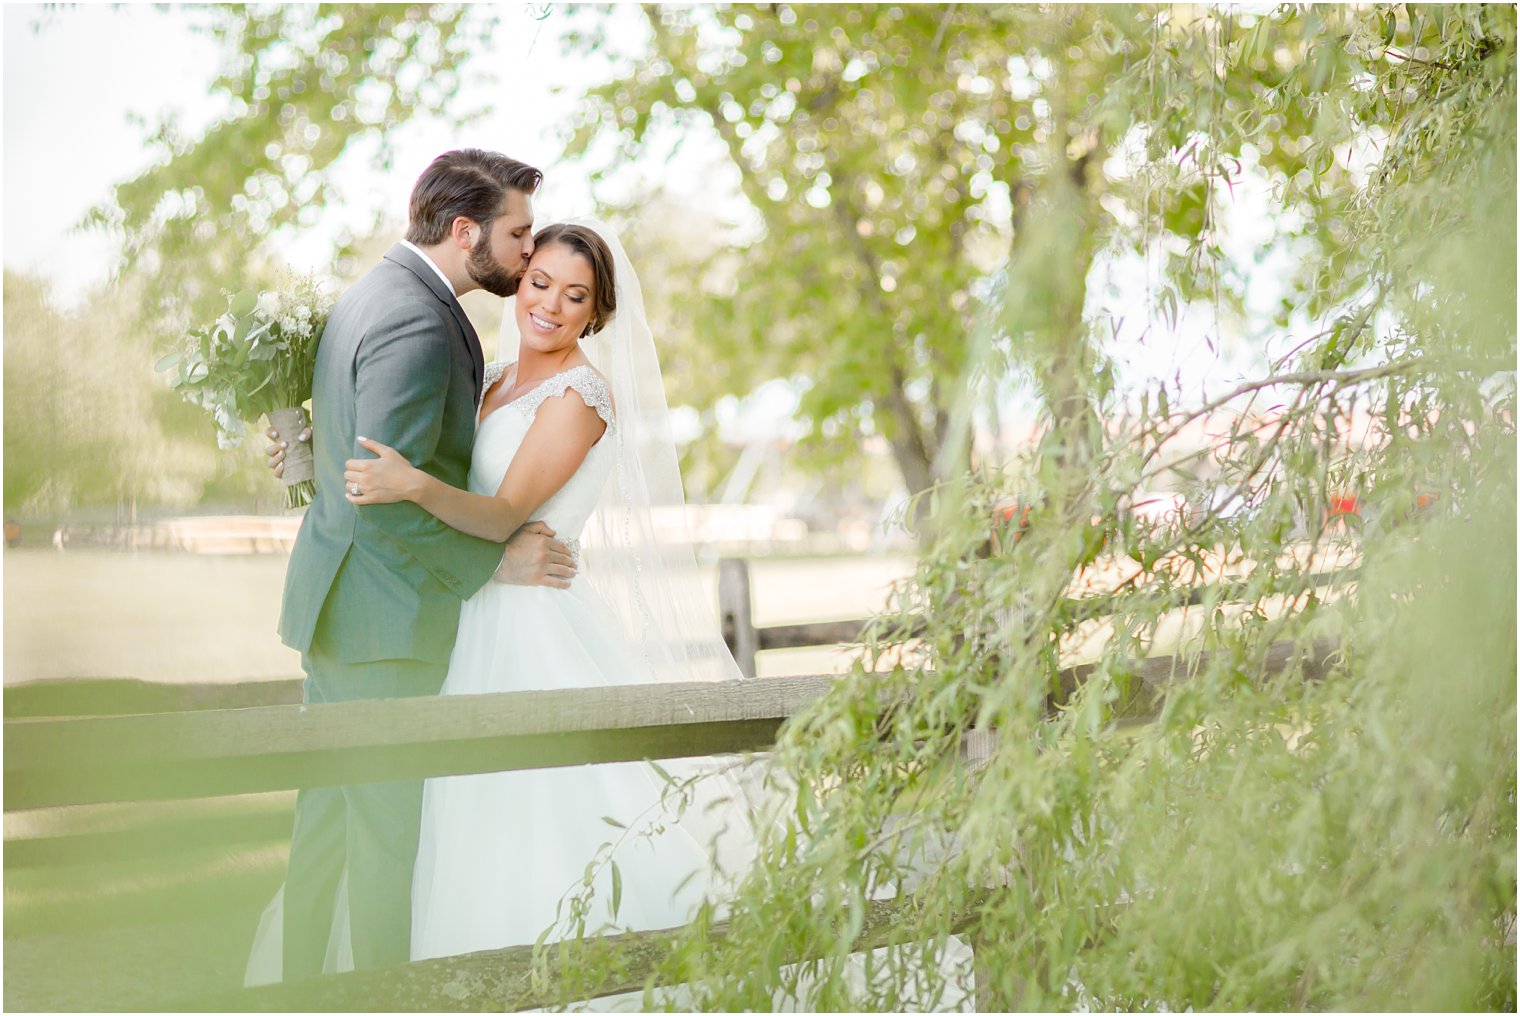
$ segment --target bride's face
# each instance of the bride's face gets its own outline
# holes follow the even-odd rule
[[[522,341],[537,352],[554,352],[575,344],[587,328],[593,314],[595,301],[593,268],[585,257],[563,246],[553,245],[536,249],[517,290],[516,319]]]

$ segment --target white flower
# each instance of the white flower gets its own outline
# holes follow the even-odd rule
[[[280,308],[280,294],[273,291],[266,291],[259,295],[256,308],[259,314],[268,319],[272,319],[278,315]]]
[[[302,304],[296,307],[295,312],[296,317],[300,319],[303,323],[309,321],[312,315],[312,311],[310,307],[304,304]]]
[[[287,334],[296,333],[298,326],[297,320],[291,316],[285,316],[280,319],[279,323],[282,333]]]
[[[242,444],[243,436],[243,427],[242,422],[227,404],[217,404],[213,409],[213,414],[218,426],[217,440],[219,447],[226,449],[237,448]]]

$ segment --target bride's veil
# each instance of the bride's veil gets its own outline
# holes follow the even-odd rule
[[[583,534],[580,573],[612,611],[655,683],[738,680],[742,676],[725,643],[697,566],[686,517],[684,493],[662,375],[638,277],[614,229],[603,221],[583,217],[567,221],[596,231],[613,255],[616,284],[616,311],[606,326],[582,341],[582,349],[611,385],[616,423],[602,440],[615,440],[616,458],[610,477]],[[720,872],[719,882],[740,877],[753,861],[756,849],[754,824],[764,810],[763,766],[694,758],[661,761],[673,792],[689,800],[680,824],[705,847]],[[505,306],[497,356],[515,361],[519,340],[513,296]]]
[[[581,573],[620,620],[625,636],[640,653],[652,680],[659,682],[738,680],[740,673],[726,646],[698,571],[688,528],[683,489],[662,374],[637,275],[613,227],[590,217],[566,221],[595,231],[608,245],[614,260],[616,311],[601,330],[582,340],[582,350],[611,384],[616,424],[603,440],[615,440],[616,456],[612,474],[583,533]],[[505,309],[497,354],[505,360],[516,360],[519,338],[512,297]]]

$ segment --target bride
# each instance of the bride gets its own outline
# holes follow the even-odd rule
[[[503,325],[502,351],[516,347],[516,360],[489,363],[466,491],[444,485],[383,444],[359,438],[375,458],[349,460],[344,482],[355,505],[411,500],[453,528],[499,542],[530,521],[545,521],[585,561],[569,590],[490,583],[464,604],[442,695],[738,678],[701,589],[689,548],[655,538],[654,507],[684,504],[661,375],[637,277],[615,233],[600,223],[568,222],[543,228]],[[437,778],[425,782],[420,843],[413,879],[411,957],[418,959],[526,944],[600,929],[645,930],[685,924],[716,887],[725,859],[741,865],[748,837],[735,807],[688,808],[679,822],[669,811],[665,782],[645,763],[622,763]],[[248,970],[248,983],[279,979],[267,966],[279,921],[266,912]],[[347,910],[339,900],[326,970],[346,968]]]

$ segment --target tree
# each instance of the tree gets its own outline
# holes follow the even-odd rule
[[[937,464],[964,457],[965,429],[950,426],[979,340],[997,360],[980,365],[995,376],[1025,373],[1050,412],[1050,444],[1077,463],[1090,454],[1096,423],[1091,407],[1113,384],[1092,323],[1087,285],[1095,262],[1125,250],[1162,252],[1161,305],[1173,309],[1199,297],[1238,312],[1244,289],[1218,245],[1220,208],[1244,172],[1270,179],[1303,224],[1282,237],[1321,255],[1301,258],[1316,274],[1295,279],[1281,318],[1339,307],[1348,326],[1365,304],[1367,257],[1348,239],[1355,230],[1362,190],[1347,147],[1376,139],[1377,126],[1402,112],[1399,84],[1363,91],[1354,86],[1380,60],[1401,83],[1427,66],[1391,45],[1398,14],[1286,9],[1280,17],[1206,16],[1188,8],[1039,8],[1027,6],[761,5],[716,8],[646,7],[651,45],[631,74],[590,93],[571,151],[588,153],[602,136],[615,136],[614,167],[672,131],[712,130],[723,142],[764,232],[738,236],[713,268],[692,265],[688,340],[724,364],[694,396],[704,406],[744,379],[790,378],[804,388],[801,411],[823,442],[852,449],[861,434],[885,434],[910,492],[928,488]],[[977,338],[990,279],[1003,287],[997,336]],[[1342,329],[1327,356],[1349,356],[1352,337]],[[1431,32],[1437,19],[1416,13],[1406,33]],[[1138,155],[1146,161],[1143,175],[1110,166]],[[607,42],[593,33],[571,40],[593,50]]]
[[[1098,17],[1081,12],[1054,18],[1030,7],[782,6],[647,9],[652,43],[634,73],[590,94],[571,152],[586,152],[602,132],[618,135],[617,160],[633,156],[665,129],[710,129],[723,139],[764,235],[739,238],[691,296],[691,337],[726,367],[699,395],[705,405],[743,379],[789,378],[803,386],[801,413],[824,442],[852,449],[862,434],[884,434],[910,491],[933,484],[936,460],[949,453],[951,418],[967,367],[972,328],[987,294],[983,282],[1030,227],[1022,219],[1036,188],[1060,180],[1078,218],[1095,212],[1103,127],[1087,116],[1105,81],[1122,67],[1119,53],[1099,47]],[[1080,354],[1084,285],[1094,251],[1091,226],[1058,253],[1043,250],[1040,261],[1059,266],[1044,323],[1068,354]],[[1040,375],[1057,404],[1088,383],[1092,365],[1061,357]],[[1075,48],[1082,56],[1052,65],[1043,54]],[[603,41],[589,35],[573,42],[595,48]]]
[[[26,517],[56,518],[71,511],[103,504],[135,505],[139,500],[183,506],[199,498],[204,477],[216,470],[215,445],[185,438],[188,412],[153,372],[150,342],[133,324],[134,302],[130,294],[106,291],[86,300],[82,311],[66,314],[53,308],[45,283],[7,271],[5,278],[5,510]]]
[[[200,138],[185,138],[172,122],[161,124],[148,143],[163,156],[157,165],[116,187],[110,201],[93,211],[85,224],[114,231],[122,238],[124,276],[155,279],[153,315],[170,332],[188,318],[215,316],[227,279],[253,284],[273,277],[261,244],[281,230],[311,225],[329,199],[337,161],[359,141],[377,139],[384,159],[386,133],[416,114],[439,114],[456,92],[458,66],[495,18],[472,16],[471,5],[320,4],[307,6],[226,4],[212,7],[210,30],[228,52],[225,70],[210,87],[227,95],[229,112]]]
[[[1130,194],[1188,218],[1169,283],[1180,293],[1211,291],[1210,249],[1222,239],[1215,215],[1235,158],[1262,154],[1279,187],[1273,209],[1302,234],[1294,314],[1318,327],[1266,373],[1201,399],[1160,378],[1124,393],[1089,384],[1075,413],[1047,394],[1047,441],[1007,469],[950,476],[933,491],[939,524],[872,660],[891,662],[906,638],[921,638],[922,661],[857,676],[788,727],[772,761],[777,809],[763,824],[763,849],[717,937],[702,914],[657,979],[694,982],[693,1009],[768,1009],[790,994],[815,1009],[933,1009],[973,977],[939,960],[953,930],[975,943],[977,1001],[995,1009],[1513,1009],[1515,1004],[1515,683],[1516,19],[1513,7],[1282,9],[1245,24],[1231,10],[1147,9],[1146,43],[1104,99],[1135,111],[1145,146]],[[1012,258],[997,320],[967,373],[1030,356],[1036,373],[1062,351],[1025,327],[1057,316],[1027,305],[1039,250],[1068,251],[1049,234]],[[1207,446],[1222,494],[1163,524],[1141,522],[1128,507],[1137,487],[1189,471],[1175,437],[1198,420],[1216,428]],[[1176,652],[1184,667],[1144,726],[1131,725],[1140,658]],[[1336,645],[1322,681],[1268,667],[1268,646]],[[880,900],[897,903],[888,949],[860,970],[848,953]],[[960,736],[973,726],[998,731],[998,752],[971,773],[957,763]],[[1016,492],[1030,505],[1028,525],[988,543],[993,509]],[[1049,179],[1028,213],[1056,225],[1081,209]],[[1112,243],[1153,244],[1162,224],[1118,215]],[[1349,531],[1327,511],[1335,490],[1354,490],[1364,505]],[[1060,681],[1078,646],[1095,642],[1080,686]],[[1357,569],[1327,589],[1322,570],[1349,564]],[[1359,167],[1353,152],[1370,138],[1379,149]],[[1174,267],[1190,258],[1207,268],[1190,279]],[[1067,444],[1089,412],[1102,424]],[[778,962],[805,950],[806,967]]]

